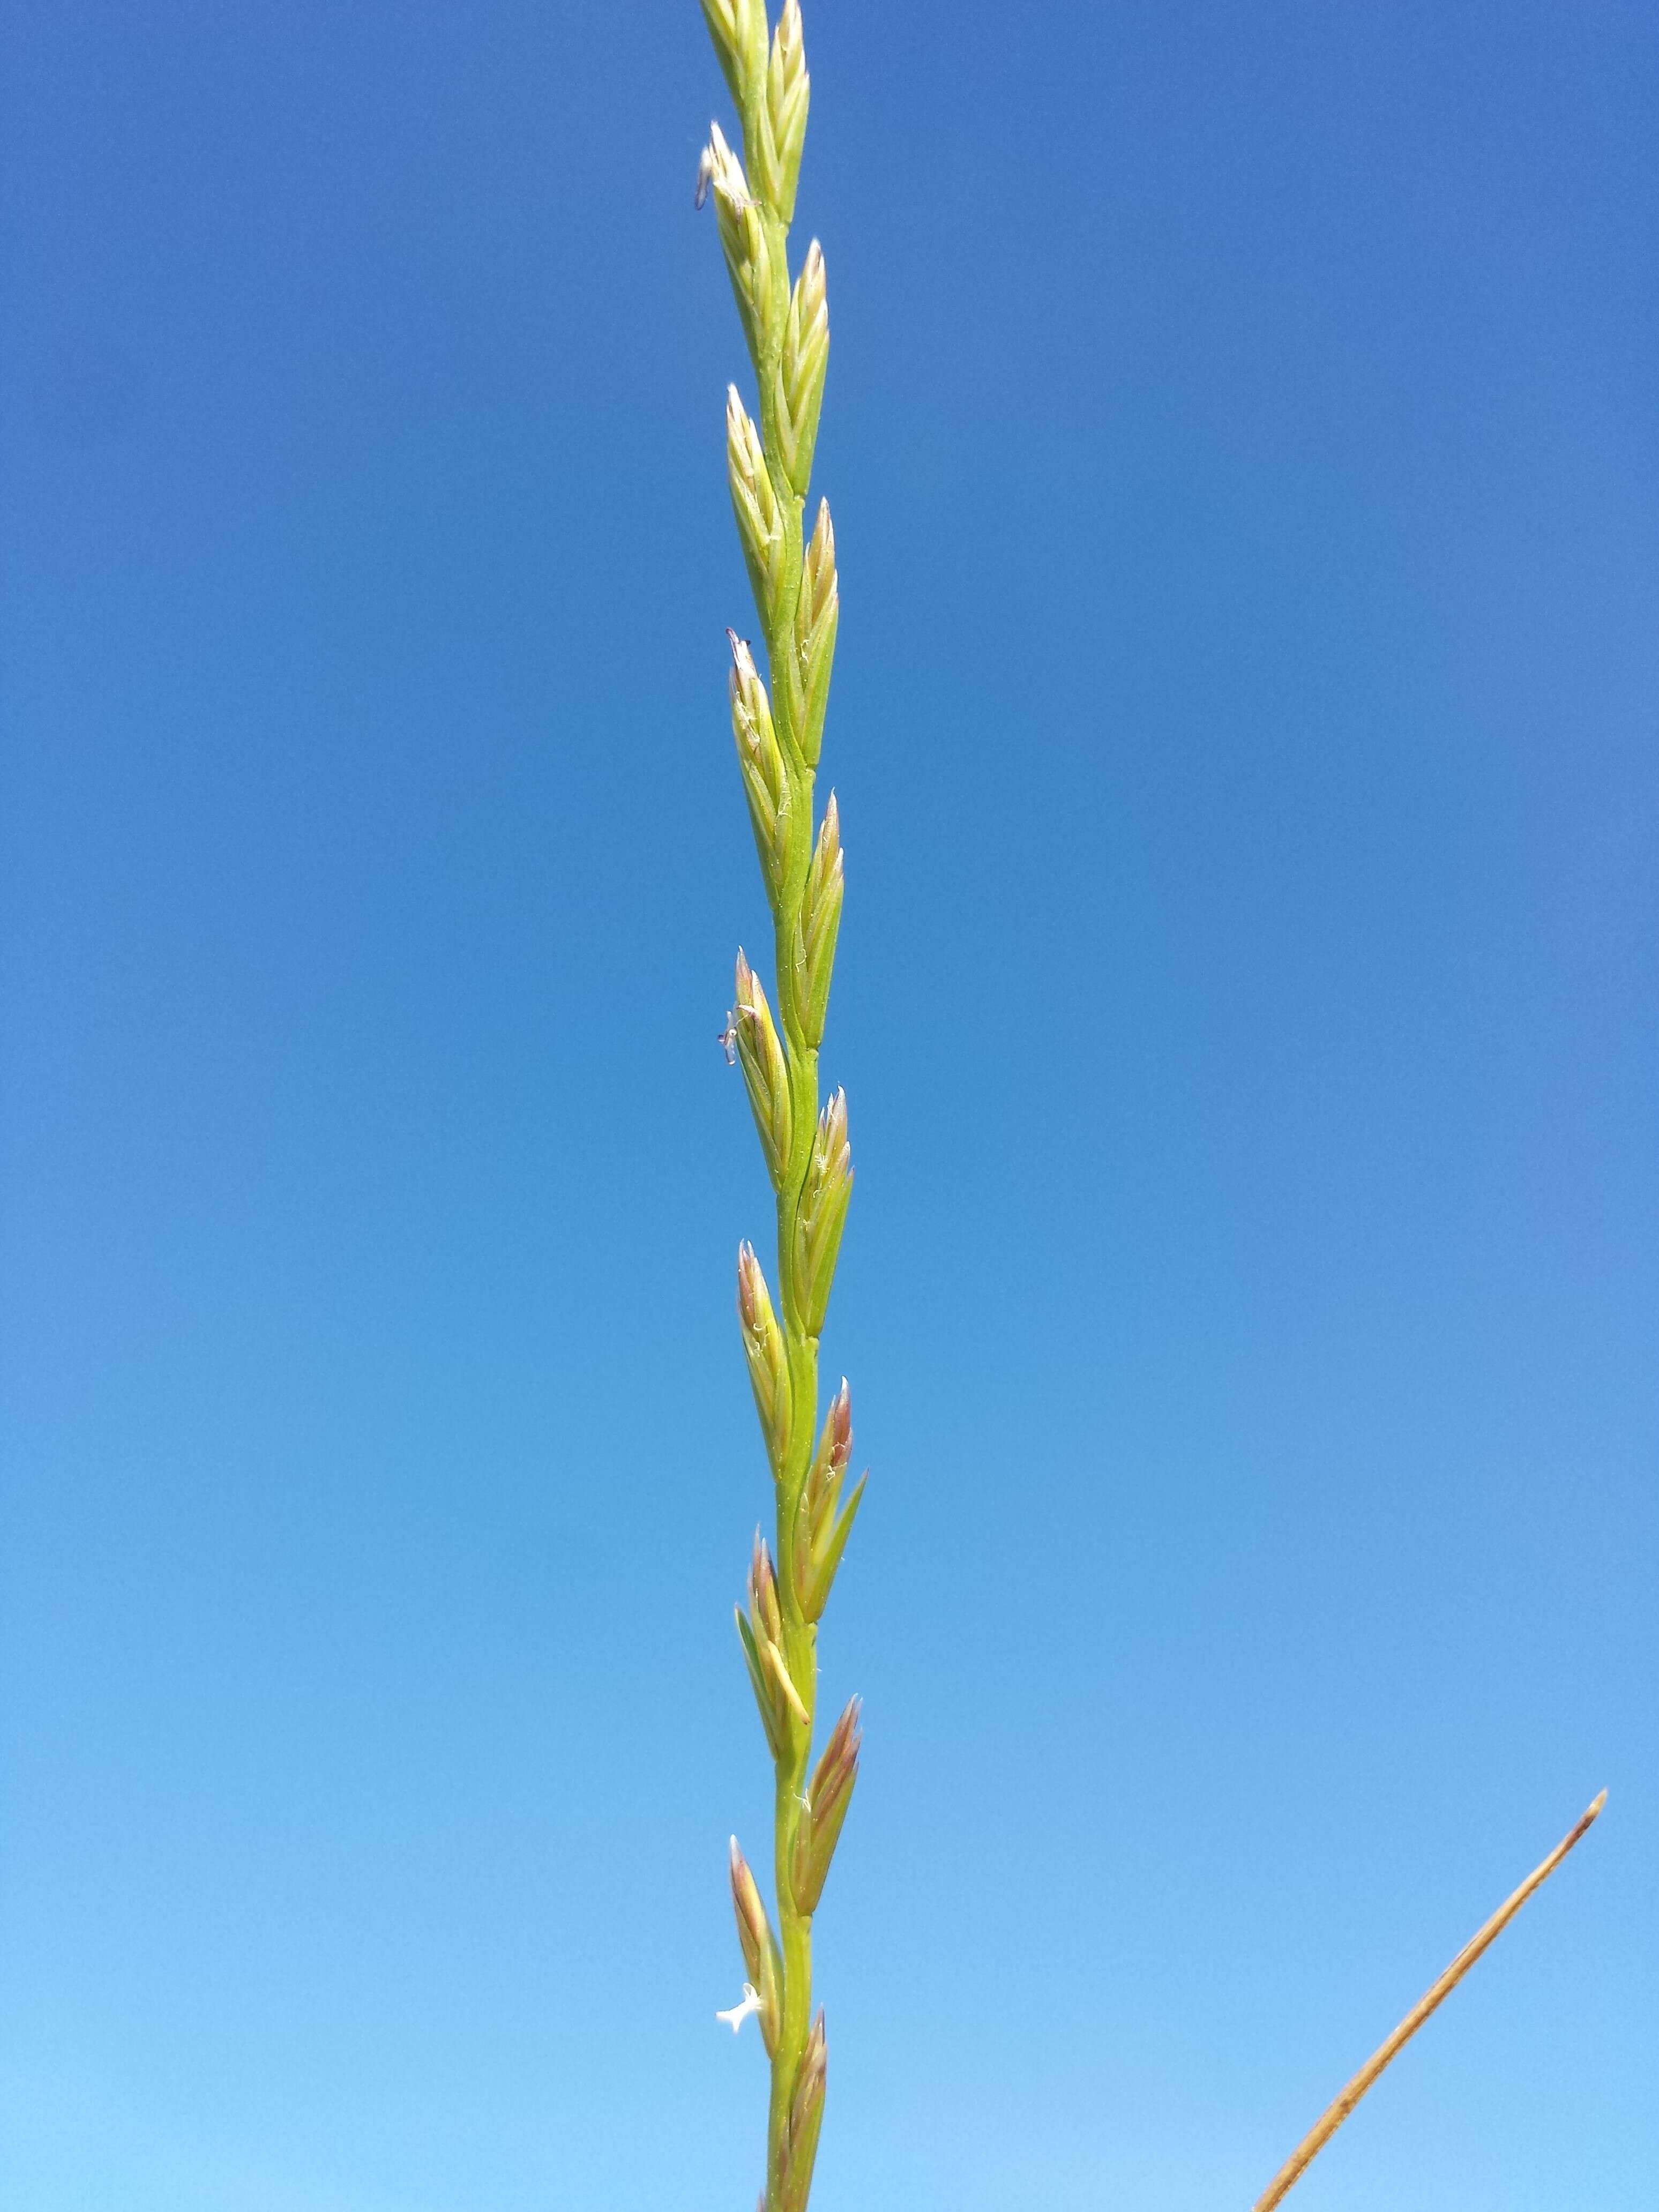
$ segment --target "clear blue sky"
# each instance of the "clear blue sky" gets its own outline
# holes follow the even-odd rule
[[[815,2201],[823,2212],[1212,2212],[1249,2202],[1313,2115],[1507,1889],[1605,1784],[1607,1820],[1375,2095],[1293,2200],[1299,2212],[1650,2212],[1659,2166],[1655,803],[1659,802],[1659,15],[1613,0],[814,1],[801,243],[822,236],[835,333],[819,476],[842,554],[843,629],[825,764],[841,796],[849,886],[826,1072],[848,1085],[859,1182],[827,1349],[851,1377],[868,1504],[826,1627],[826,1696],[866,1698],[866,1771],[821,1919],[830,2118]],[[766,1485],[732,1314],[732,1258],[768,1218],[740,1080],[716,1046],[736,944],[764,939],[726,713],[722,629],[748,606],[723,486],[722,397],[743,364],[711,218],[691,208],[710,112],[727,112],[694,0],[13,0],[0,47],[0,2195],[16,2212],[746,2212],[758,2180],[763,2066],[721,2029],[741,1971],[723,1889],[729,1830],[759,1843],[765,1756],[730,1617]]]

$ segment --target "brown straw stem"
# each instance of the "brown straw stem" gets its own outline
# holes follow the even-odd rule
[[[1591,1826],[1605,1805],[1607,1792],[1604,1789],[1571,1831],[1486,1923],[1370,2059],[1348,2082],[1286,2161],[1254,2207],[1254,2212],[1273,2212],[1310,2164],[1406,2044],[1413,2037]]]

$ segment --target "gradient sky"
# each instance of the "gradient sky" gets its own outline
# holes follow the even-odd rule
[[[860,1177],[826,1347],[852,1382],[867,1504],[825,1631],[825,1698],[866,1697],[866,1770],[820,1920],[830,2100],[820,2212],[1211,2212],[1249,2203],[1322,2103],[1603,1784],[1607,1817],[1326,2154],[1297,2212],[1650,2212],[1659,2169],[1659,12],[1615,0],[810,0],[815,77],[799,241],[828,254],[834,351],[817,471],[836,510],[844,587],[826,757],[846,825],[848,901],[825,1073],[845,1082]],[[722,1852],[733,1826],[764,1857],[768,1777],[731,1625],[750,1536],[769,1499],[732,1313],[732,1259],[767,1195],[738,1080],[716,1045],[736,944],[765,941],[726,712],[723,627],[752,627],[723,483],[723,389],[743,366],[711,218],[691,207],[710,112],[728,112],[694,0],[14,0],[0,33],[0,2197],[18,2212],[661,2212],[752,2203],[763,2068],[712,2016],[737,1997]]]

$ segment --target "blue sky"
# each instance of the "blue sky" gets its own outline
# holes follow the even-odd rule
[[[849,1376],[871,1494],[825,1629],[825,1697],[866,1696],[866,1768],[819,1923],[831,2059],[822,2212],[1241,2205],[1437,1968],[1604,1784],[1609,1814],[1302,2184],[1297,2212],[1637,2212],[1652,2203],[1656,2130],[1656,912],[1659,19],[1611,0],[991,7],[817,0],[806,15],[816,100],[797,235],[824,240],[835,342],[817,477],[836,510],[845,611],[824,764],[842,803],[849,884],[825,1072],[848,1087],[859,1182],[825,1356]],[[722,91],[695,5],[16,3],[3,28],[0,904],[0,2153],[18,2212],[617,2212],[752,2203],[764,2092],[759,2046],[715,2028],[740,1979],[721,1873],[726,1835],[763,1836],[768,1777],[730,1620],[766,1486],[731,1311],[732,1252],[768,1216],[749,1115],[716,1043],[737,943],[763,943],[763,908],[724,711],[724,629],[748,607],[723,484],[721,396],[743,356],[695,164]]]

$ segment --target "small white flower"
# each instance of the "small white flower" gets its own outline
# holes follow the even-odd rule
[[[738,2033],[744,2019],[753,2014],[758,2014],[761,2008],[761,2000],[755,1988],[745,1980],[741,2001],[737,2007],[716,2014],[717,2020],[729,2024],[734,2034]]]

